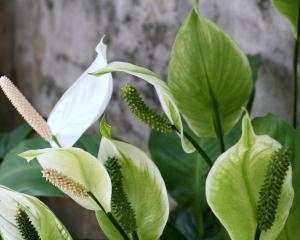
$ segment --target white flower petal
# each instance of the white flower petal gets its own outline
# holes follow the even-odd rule
[[[52,133],[57,139],[59,143],[62,147],[71,147],[85,131],[88,128],[103,114],[108,104],[112,94],[113,83],[111,74],[106,74],[100,77],[91,76],[89,73],[93,72],[102,67],[106,66],[107,62],[106,57],[106,46],[102,43],[103,38],[96,48],[97,56],[93,63],[89,67],[77,80],[64,94],[53,109],[48,119],[48,123],[51,129]],[[56,144],[52,142],[52,146],[56,146]]]

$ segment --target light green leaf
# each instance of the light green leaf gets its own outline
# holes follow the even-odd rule
[[[103,116],[100,123],[100,132],[102,136],[107,138],[111,138],[111,127],[106,121],[105,116]]]
[[[208,203],[215,215],[217,216],[228,232],[232,240],[253,240],[254,238],[257,225],[256,213],[257,203],[259,196],[259,192],[266,173],[266,169],[271,157],[272,153],[281,147],[280,143],[266,135],[257,136],[254,132],[248,114],[243,118],[242,136],[238,143],[228,150],[217,159],[207,178],[206,185],[206,194]],[[292,203],[294,194],[292,186],[292,170],[290,168],[283,184],[275,220],[271,229],[266,232],[262,232],[260,239],[263,240],[276,239],[283,228],[289,213]]]
[[[72,239],[66,228],[62,224],[48,208],[48,207],[36,198],[28,195],[15,192],[5,187],[0,186],[0,232],[4,239],[24,240],[23,239],[16,224],[15,218],[17,211],[20,207],[24,209],[30,220],[38,233],[40,238],[44,240],[51,240],[55,239],[60,240],[70,240]]]
[[[185,151],[189,153],[195,151],[194,147],[191,144],[183,135],[183,128],[180,114],[178,109],[175,103],[172,95],[170,92],[169,88],[166,83],[162,80],[160,76],[149,70],[132,64],[121,62],[112,62],[102,69],[92,74],[99,76],[107,73],[114,72],[123,72],[135,76],[144,80],[153,86],[155,89],[159,98],[162,108],[171,123],[175,125],[178,130],[179,130],[183,147]]]
[[[202,17],[201,18],[193,9],[177,35],[173,48],[169,65],[169,71],[168,82],[169,86],[179,110],[183,115],[191,129],[198,135],[202,137],[214,137],[228,132],[234,126],[241,116],[242,112],[242,107],[246,105],[252,89],[252,83],[251,70],[247,58],[229,36],[213,23]]]
[[[110,211],[111,183],[109,175],[104,167],[95,157],[81,149],[77,148],[61,148],[57,149],[49,148],[47,149],[33,150],[32,149],[18,155],[30,161],[35,158],[36,158],[44,170],[53,170],[72,180],[73,183],[79,184],[84,188],[86,192],[91,192],[103,206],[106,211]],[[65,189],[61,186],[57,186],[81,206],[91,210],[100,210],[99,206],[95,202],[94,200],[87,196],[81,196]]]
[[[255,118],[253,121],[253,126],[257,134],[267,134],[278,141],[285,147],[291,150],[292,156],[293,180],[293,187],[295,191],[295,196],[291,210],[288,218],[284,228],[277,240],[289,240],[300,239],[300,180],[300,136],[299,132],[292,127],[289,123],[280,119],[277,115],[269,114],[263,117]]]
[[[296,33],[297,33],[298,20],[299,14],[300,1],[298,0],[272,0],[272,2],[276,9],[285,17],[286,17],[292,26],[295,34]]]
[[[165,185],[158,169],[147,155],[139,149],[129,144],[118,141],[102,138],[100,146],[99,157],[102,162],[104,162],[110,157],[116,157],[119,159],[123,177],[123,182],[124,190],[127,195],[128,200],[132,207],[135,213],[137,226],[136,230],[140,239],[149,240],[158,239],[162,233],[168,218],[169,208],[167,193]],[[107,221],[104,215],[98,212],[97,216],[101,227],[109,239],[123,239],[118,236],[115,230]]]
[[[44,179],[41,172],[42,169],[39,164],[35,161],[28,163],[24,161],[19,157],[17,155],[25,151],[32,149],[47,148],[50,144],[39,138],[32,139],[26,140],[15,146],[6,156],[0,168],[0,184],[8,187],[14,190],[32,195],[39,196],[60,196],[64,195],[64,194]]]

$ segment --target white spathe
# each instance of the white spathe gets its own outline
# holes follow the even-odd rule
[[[96,48],[97,56],[93,62],[88,68],[65,93],[57,103],[51,113],[48,119],[48,123],[51,129],[52,135],[55,136],[59,144],[63,147],[69,147],[73,145],[86,130],[88,128],[97,120],[98,120],[105,110],[110,100],[112,93],[113,83],[111,74],[106,74],[100,77],[96,77],[89,74],[107,65],[106,51],[107,47],[103,42],[103,37],[102,39]],[[51,142],[52,147],[58,147],[55,143]]]

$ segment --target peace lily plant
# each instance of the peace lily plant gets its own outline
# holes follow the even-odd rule
[[[255,92],[255,82],[259,65],[259,56],[246,56],[234,41],[219,26],[199,15],[198,0],[177,34],[170,57],[167,81],[148,69],[125,62],[107,62],[106,49],[102,39],[96,48],[97,56],[90,66],[61,97],[45,121],[7,77],[0,77],[0,86],[3,92],[28,123],[41,136],[28,139],[31,129],[25,125],[6,135],[8,145],[0,171],[0,239],[42,240],[47,239],[72,239],[70,233],[48,208],[34,196],[68,196],[85,209],[94,211],[101,229],[108,239],[143,240],[170,239],[180,239],[287,240],[300,239],[300,159],[300,136],[297,130],[297,92],[299,33],[299,15],[300,3],[296,0],[273,0],[274,7],[290,21],[296,39],[293,66],[293,115],[292,126],[275,115],[271,114],[251,120],[250,115]],[[131,113],[153,129],[149,142],[150,157],[142,150],[113,136],[105,117],[101,118],[99,135],[93,136],[84,135],[85,131],[103,115],[112,95],[114,71],[132,75],[147,82],[155,90],[164,114],[158,113],[147,105],[134,86],[125,84],[122,90],[123,98]],[[176,202],[175,206],[169,207],[171,197]],[[21,143],[16,144],[14,137]]]

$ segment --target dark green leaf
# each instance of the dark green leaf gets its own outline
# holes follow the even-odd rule
[[[10,132],[0,134],[0,159],[2,158],[13,148],[20,142],[27,137],[32,133],[32,128],[27,124],[22,124],[17,128]]]
[[[262,62],[261,56],[258,54],[254,55],[247,55],[252,71],[253,87],[252,87],[253,89],[246,107],[249,113],[251,113],[252,108],[254,100],[255,94],[255,85],[257,80],[258,72],[261,66]]]
[[[169,222],[168,222],[165,227],[164,231],[160,239],[163,240],[175,240],[173,239],[182,240],[187,240],[187,239],[176,227],[173,223]]]
[[[75,144],[74,146],[82,149],[90,153],[94,156],[96,157],[98,156],[98,152],[100,143],[101,137],[100,135],[83,135]]]
[[[23,159],[16,155],[28,150],[34,149],[38,149],[50,147],[48,143],[38,137],[33,139],[23,141],[19,144],[7,154],[0,169],[0,184],[8,187],[14,190],[32,195],[43,196],[58,196],[63,195],[60,191],[49,183],[42,177],[41,168],[39,164],[35,161],[28,163]]]

